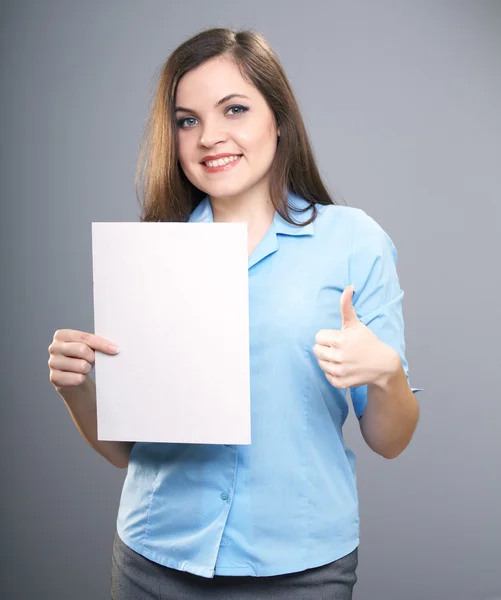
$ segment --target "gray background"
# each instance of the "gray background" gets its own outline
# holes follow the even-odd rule
[[[426,388],[418,396],[423,411],[414,440],[401,457],[387,462],[364,444],[352,414],[346,427],[348,442],[357,454],[361,518],[360,564],[355,600],[500,599],[501,517],[499,420],[501,416],[499,382],[499,279],[501,174],[501,3],[496,1],[332,2],[226,2],[20,1],[1,3],[1,293],[1,597],[21,599],[108,599],[112,541],[124,470],[114,468],[86,445],[48,379],[47,347],[58,327],[93,331],[91,221],[137,221],[138,211],[132,180],[156,71],[177,44],[207,25],[260,29],[279,54],[300,103],[322,174],[334,195],[372,215],[391,236],[398,250],[411,385]]]

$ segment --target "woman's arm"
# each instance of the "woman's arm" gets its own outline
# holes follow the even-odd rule
[[[88,375],[82,385],[69,387],[57,390],[59,394],[63,399],[76,426],[83,437],[92,448],[112,464],[118,468],[126,468],[128,465],[129,455],[134,442],[122,441],[101,441],[97,439],[97,423],[96,390],[94,381]]]
[[[411,440],[417,425],[419,414],[419,406],[409,385],[399,355],[388,345],[388,370],[386,375],[381,377],[378,381],[368,384],[367,403],[364,411],[359,420],[360,427],[363,438],[371,449],[385,458],[390,459],[397,457],[407,446]]]

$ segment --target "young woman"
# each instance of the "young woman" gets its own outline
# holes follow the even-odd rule
[[[405,350],[401,291],[396,268],[397,253],[390,237],[363,210],[335,204],[321,181],[298,107],[280,61],[260,34],[219,28],[202,31],[174,50],[162,70],[138,166],[138,186],[142,195],[142,221],[247,222],[248,228],[252,442],[249,446],[110,442],[97,441],[95,387],[88,375],[97,351],[112,353],[107,341],[93,334],[72,330],[58,330],[49,349],[50,379],[68,407],[79,430],[92,447],[117,467],[128,468],[119,508],[112,563],[112,597],[117,600],[172,599],[351,598],[358,564],[359,522],[354,454],[346,447],[341,429],[348,413],[347,388],[368,447],[388,459],[397,456],[409,444],[418,420],[418,407],[409,380]]]

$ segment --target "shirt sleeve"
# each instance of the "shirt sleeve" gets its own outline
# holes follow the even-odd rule
[[[354,216],[351,251],[349,257],[349,271],[350,281],[354,286],[353,304],[360,320],[375,333],[380,340],[394,349],[399,354],[406,377],[412,392],[423,391],[423,388],[411,388],[405,351],[404,325],[402,307],[404,293],[401,289],[397,272],[398,255],[395,247],[389,236],[377,222],[361,209],[356,208]],[[367,385],[350,387],[350,394],[357,419],[362,416],[367,402]]]

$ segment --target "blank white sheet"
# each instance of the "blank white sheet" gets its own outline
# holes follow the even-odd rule
[[[92,222],[93,293],[95,333],[116,343],[120,350],[115,356],[96,352],[95,371],[98,432],[98,440],[230,444],[251,444],[247,223],[170,223],[160,222],[130,223]]]

